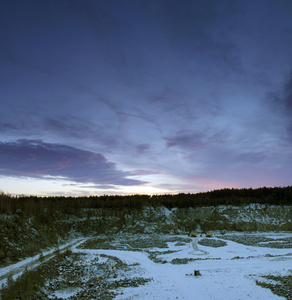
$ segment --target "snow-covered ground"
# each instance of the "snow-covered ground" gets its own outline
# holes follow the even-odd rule
[[[274,274],[283,276],[288,275],[292,275],[292,248],[287,248],[279,249],[275,248],[248,246],[228,240],[223,236],[219,239],[226,242],[226,246],[218,247],[210,247],[199,244],[199,241],[203,238],[193,238],[191,242],[186,243],[168,242],[168,248],[157,248],[147,249],[150,251],[161,252],[157,256],[163,263],[155,262],[149,258],[149,252],[143,251],[139,252],[135,251],[109,250],[100,249],[96,250],[90,250],[74,248],[74,251],[86,252],[92,255],[97,255],[104,254],[116,257],[129,265],[137,263],[140,265],[139,272],[133,275],[146,278],[152,278],[152,280],[146,284],[131,288],[128,287],[123,289],[123,294],[117,296],[116,299],[238,299],[279,299],[280,297],[275,295],[268,289],[263,288],[256,284],[256,280],[263,280],[262,275]],[[291,237],[291,234],[282,234],[271,233],[267,234],[254,234],[254,236],[267,237],[276,240],[280,240],[283,238]],[[185,264],[177,264],[171,263],[175,259],[187,259]],[[202,276],[194,276],[194,270],[199,270]],[[211,240],[218,240],[218,238],[214,238]]]
[[[278,283],[264,277],[268,275],[283,276],[292,276],[292,250],[291,245],[292,233],[231,233],[224,235],[218,234],[211,238],[201,237],[192,238],[181,235],[168,235],[124,234],[98,237],[86,241],[83,245],[77,244],[71,248],[72,252],[57,267],[60,273],[55,279],[51,278],[45,288],[49,299],[109,299],[126,300],[134,299],[222,299],[227,300],[242,299],[291,299],[291,295],[282,293],[283,297],[273,294],[271,290],[260,286],[256,282]],[[194,276],[195,270],[200,272],[201,276]],[[104,294],[106,289],[112,294]]]

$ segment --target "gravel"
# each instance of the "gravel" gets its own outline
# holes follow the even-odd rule
[[[224,241],[217,239],[215,239],[205,238],[200,240],[199,239],[198,244],[205,246],[217,248],[219,247],[223,247],[227,245],[228,244]]]
[[[262,278],[272,280],[276,282],[277,283],[263,282],[257,280],[256,283],[262,287],[267,288],[268,288],[275,294],[279,296],[284,297],[289,300],[292,300],[292,275],[285,276],[281,276],[270,275],[266,276],[262,276]]]
[[[223,239],[229,240],[246,245],[251,246],[265,247],[274,248],[292,248],[292,237],[288,237],[280,239],[275,239],[266,237],[259,235],[250,234],[238,235],[231,235],[225,234],[227,235],[224,235]]]

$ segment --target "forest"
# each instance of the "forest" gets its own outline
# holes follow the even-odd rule
[[[69,212],[80,209],[104,208],[120,210],[121,209],[141,209],[146,206],[150,206],[155,207],[164,206],[169,209],[176,207],[181,208],[208,206],[229,205],[236,206],[247,205],[253,203],[271,205],[292,205],[292,186],[286,187],[265,187],[254,189],[251,188],[247,189],[228,189],[228,188],[192,194],[188,193],[157,195],[142,195],[138,194],[132,195],[114,195],[92,196],[71,197],[59,196],[42,197],[34,196],[13,196],[0,191],[0,213],[11,213],[20,212],[28,214],[36,214],[40,211],[52,212],[59,211]]]

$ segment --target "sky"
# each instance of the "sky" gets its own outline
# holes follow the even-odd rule
[[[52,0],[48,1],[26,0],[2,0],[0,7],[0,190],[13,194],[78,196],[83,195],[193,193],[225,188],[250,188],[291,185],[292,165],[292,2],[288,0],[179,0]]]

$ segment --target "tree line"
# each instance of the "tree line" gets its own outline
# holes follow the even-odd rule
[[[271,205],[292,205],[292,186],[286,187],[277,187],[269,188],[265,187],[254,189],[251,188],[247,189],[228,189],[228,188],[206,192],[197,193],[193,194],[189,193],[169,194],[161,195],[141,195],[137,194],[124,196],[120,195],[86,196],[76,197],[54,196],[45,197],[31,196],[12,196],[0,191],[0,213],[20,212],[23,213],[36,214],[41,211],[51,212],[58,211],[70,212],[85,208],[90,209],[95,208],[114,209],[118,210],[123,209],[141,209],[145,206],[152,207],[159,207],[164,206],[170,209],[175,207],[180,208],[184,208],[206,206],[231,205],[236,206],[245,205],[253,203]]]

